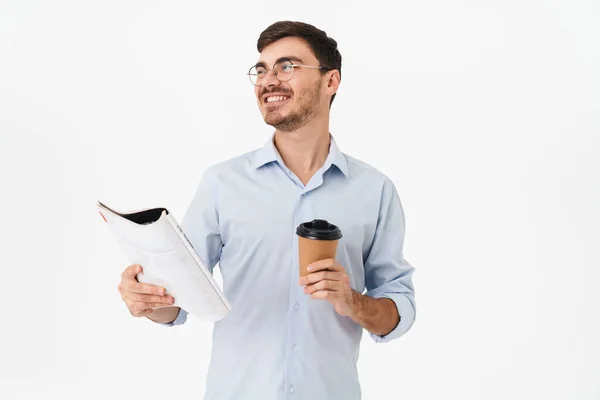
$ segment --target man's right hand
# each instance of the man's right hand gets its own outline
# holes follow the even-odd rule
[[[121,281],[118,286],[118,290],[121,294],[121,298],[125,301],[130,313],[135,317],[148,317],[157,309],[165,307],[171,307],[174,302],[173,296],[165,295],[166,291],[163,287],[142,283],[137,280],[136,275],[142,271],[142,267],[137,264],[132,264],[125,269],[121,276]]]

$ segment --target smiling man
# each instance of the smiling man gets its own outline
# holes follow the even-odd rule
[[[404,214],[396,189],[391,180],[371,166],[341,152],[329,130],[330,108],[341,81],[341,57],[336,41],[314,26],[298,22],[282,21],[269,26],[258,38],[259,61],[248,71],[264,121],[276,129],[264,147],[212,166],[205,171],[181,225],[198,254],[211,270],[218,262],[223,278],[224,293],[232,304],[232,311],[214,326],[212,351],[205,400],[353,400],[361,398],[357,366],[360,342],[364,329],[375,342],[386,342],[399,337],[410,329],[415,319],[415,300],[412,280],[413,268],[403,257]],[[135,276],[144,266],[131,265],[124,271],[119,289],[132,315],[147,318],[168,326],[180,325],[186,321],[187,311],[172,306],[173,299],[161,288],[136,282]],[[308,276],[299,277],[297,225],[315,219],[325,219],[338,226],[344,235],[338,242],[336,257],[312,262]]]

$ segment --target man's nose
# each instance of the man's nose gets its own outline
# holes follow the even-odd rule
[[[265,77],[263,78],[262,82],[262,86],[267,87],[273,86],[277,86],[281,83],[275,75],[275,71],[273,70],[268,70]]]

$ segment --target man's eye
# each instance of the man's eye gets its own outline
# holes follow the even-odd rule
[[[286,72],[291,72],[291,71],[293,68],[293,66],[291,65],[283,65],[282,68],[283,71]]]
[[[266,73],[267,72],[263,69],[258,69],[256,72],[257,75],[260,76],[264,76]]]

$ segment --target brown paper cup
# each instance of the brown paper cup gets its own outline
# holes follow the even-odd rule
[[[296,234],[298,235],[299,269],[299,275],[302,276],[308,275],[307,266],[313,262],[329,258],[335,258],[339,239],[342,237],[341,231],[337,226],[332,224],[325,220],[316,219],[312,221],[300,224],[296,229]]]
[[[309,239],[299,236],[299,273],[300,277],[304,276],[308,274],[306,267],[312,263],[321,260],[329,258],[335,258],[338,244],[338,240],[321,240]]]

